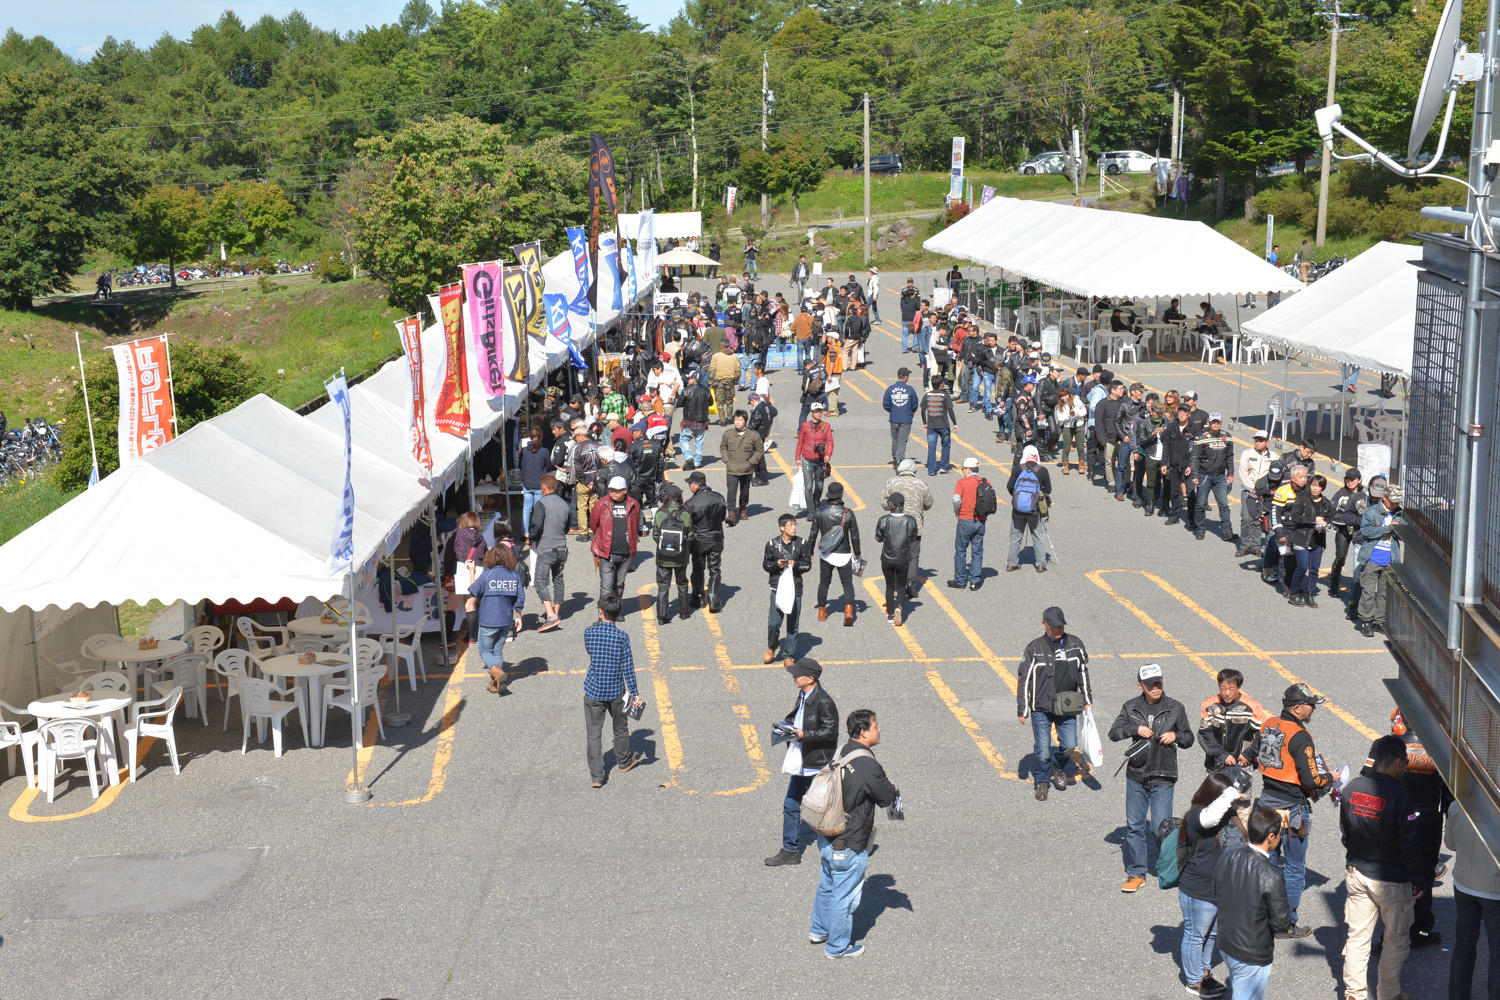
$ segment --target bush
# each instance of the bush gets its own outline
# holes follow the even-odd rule
[[[263,294],[269,294],[273,292],[276,286],[269,276],[265,274],[260,274],[257,279],[258,290]]]
[[[250,261],[248,266],[251,270],[266,274],[274,273],[276,269],[275,263],[266,257],[262,256]]]
[[[752,224],[743,224],[741,228],[742,235],[747,243],[752,242],[760,243],[765,237],[767,233],[767,229],[758,225]]]
[[[330,251],[319,255],[314,259],[314,269],[320,281],[332,283],[350,280],[352,276],[352,269],[347,259],[342,254]]]
[[[1262,220],[1268,215],[1274,215],[1278,223],[1306,228],[1316,220],[1316,198],[1311,192],[1292,186],[1282,186],[1259,191],[1254,196],[1253,201],[1256,218]]]

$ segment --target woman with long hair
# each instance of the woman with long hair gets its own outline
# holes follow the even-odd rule
[[[1211,975],[1217,941],[1217,908],[1214,887],[1214,870],[1222,854],[1237,833],[1243,836],[1236,810],[1242,800],[1248,805],[1249,773],[1239,768],[1226,768],[1207,775],[1194,794],[1179,831],[1179,901],[1183,919],[1181,961],[1188,994],[1206,999],[1220,997],[1226,988]]]
[[[1074,396],[1070,390],[1064,388],[1059,391],[1053,414],[1054,422],[1059,430],[1059,466],[1065,475],[1069,474],[1072,466],[1069,460],[1070,446],[1077,454],[1079,472],[1086,471],[1087,456],[1085,450],[1085,428],[1088,412],[1084,402]]]
[[[509,678],[504,669],[504,648],[507,640],[514,632],[519,631],[525,590],[518,572],[516,555],[509,544],[498,543],[485,553],[482,572],[469,589],[466,608],[470,633],[477,634],[480,656],[489,673],[488,692],[508,695]]]

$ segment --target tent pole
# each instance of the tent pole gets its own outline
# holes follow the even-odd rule
[[[429,527],[431,542],[431,554],[430,575],[434,582],[440,628],[442,665],[451,672],[452,667],[448,650],[448,637],[446,621],[446,593],[442,588],[441,565],[441,554],[439,550],[438,517],[438,499],[434,497]]]
[[[362,804],[374,797],[366,787],[360,770],[359,755],[361,744],[361,723],[363,719],[363,707],[359,701],[358,648],[357,618],[355,611],[354,571],[351,565],[347,575],[348,602],[347,607],[350,632],[350,641],[351,717],[352,783],[347,783],[344,798],[345,804]]]
[[[395,711],[385,713],[383,720],[385,724],[395,727],[403,727],[409,723],[410,715],[401,711],[401,689],[400,661],[396,654],[397,632],[397,589],[393,556],[389,554],[385,557],[390,587],[389,592],[391,607],[390,616],[390,636],[391,644],[386,657],[389,667],[393,672],[393,686],[395,694]],[[414,637],[415,642],[420,642],[420,631]]]
[[[1237,365],[1239,380],[1234,423],[1239,430],[1244,428],[1243,414],[1242,409],[1244,369],[1243,361],[1237,358]],[[1239,309],[1239,297],[1236,293],[1235,298],[1236,326],[1235,330],[1236,336],[1233,341],[1237,348],[1237,354],[1241,352],[1241,339],[1243,334]]]
[[[28,624],[30,635],[30,644],[32,648],[32,653],[36,695],[39,699],[42,695],[42,690],[40,682],[39,659],[39,653],[38,649],[39,639],[36,632],[35,611],[28,606]]]
[[[474,431],[471,427],[467,439],[468,464],[467,475],[469,498],[468,510],[477,510],[477,504],[475,490],[475,477],[474,468],[475,456],[473,438]]]

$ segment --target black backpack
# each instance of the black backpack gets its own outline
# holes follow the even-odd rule
[[[977,486],[974,511],[976,517],[987,517],[995,513],[998,508],[998,497],[995,489],[988,479],[981,477]]]

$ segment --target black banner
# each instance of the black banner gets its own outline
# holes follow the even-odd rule
[[[590,212],[588,231],[592,278],[588,292],[590,305],[597,308],[599,234],[603,227],[605,209],[613,216],[618,210],[618,199],[612,154],[601,134],[595,133],[590,135],[591,151],[589,166],[588,193]]]

